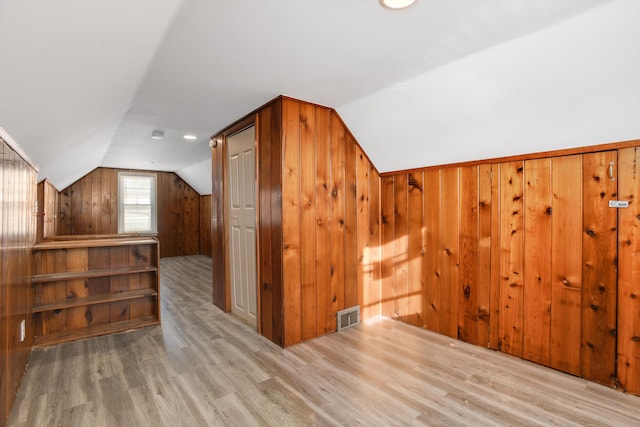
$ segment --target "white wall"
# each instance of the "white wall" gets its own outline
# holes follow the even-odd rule
[[[640,138],[640,0],[616,0],[542,30],[483,51],[336,108],[380,172],[599,144]]]

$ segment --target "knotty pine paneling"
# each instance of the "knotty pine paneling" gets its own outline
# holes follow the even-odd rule
[[[426,169],[384,176],[381,181],[382,314],[415,325],[408,304],[408,295],[420,295],[425,328],[479,345],[493,348],[611,386],[615,381],[616,289],[616,234],[620,229],[620,275],[628,278],[619,284],[618,328],[625,332],[618,335],[618,376],[627,389],[634,390],[637,373],[633,369],[637,357],[635,323],[637,316],[635,280],[628,279],[635,271],[633,252],[638,213],[632,209],[620,210],[620,223],[616,218],[616,211],[608,207],[608,199],[634,200],[635,191],[635,150],[627,149],[620,161],[620,177],[614,182],[608,178],[609,163],[616,162],[616,152],[610,152],[536,159],[484,165]],[[416,189],[423,187],[423,208],[419,210]],[[418,275],[412,262],[419,257],[423,266]],[[624,184],[624,193],[617,197],[616,186]],[[409,279],[404,279],[407,264]]]
[[[100,234],[118,234],[118,185],[117,176],[120,169],[104,168],[97,168],[59,193],[59,215],[58,234],[67,235]],[[158,237],[160,241],[161,257],[192,255],[200,253],[200,195],[177,175],[171,172],[154,172],[157,176],[157,191]]]
[[[259,332],[280,346],[287,346],[337,330],[336,311],[360,304],[362,319],[380,315],[380,279],[385,273],[379,267],[382,255],[379,241],[384,225],[380,215],[381,185],[379,175],[335,111],[328,108],[284,97],[280,97],[221,133],[222,138],[240,124],[255,118],[257,129],[258,206],[258,242]],[[223,227],[224,211],[223,177],[224,157],[219,146],[214,149],[212,251],[226,252]],[[216,268],[214,263],[214,302],[221,307],[230,286],[224,272],[225,261]]]
[[[616,357],[616,305],[617,301],[616,284],[616,259],[614,255],[617,251],[618,219],[617,209],[608,208],[608,200],[615,200],[618,196],[618,182],[610,180],[607,174],[611,162],[613,162],[614,177],[618,177],[618,162],[616,150],[598,153],[585,154],[583,158],[583,226],[584,234],[582,240],[582,309],[581,376],[609,386],[615,385]]]
[[[227,248],[228,243],[225,237],[225,199],[223,178],[225,175],[224,166],[225,168],[226,142],[221,137],[217,137],[219,141],[216,147],[211,147],[212,165],[212,184],[211,207],[211,240],[212,262],[212,300],[215,305],[225,311],[230,311],[230,296],[226,290],[226,280],[228,272],[226,266]]]
[[[36,240],[37,219],[35,214],[37,195],[37,172],[4,141],[0,138],[0,324],[0,425],[4,425],[8,416],[26,366],[33,339],[32,311],[33,299],[33,292],[30,286],[32,261],[31,249]],[[25,320],[26,334],[25,340],[21,342],[19,337],[20,325]]]
[[[629,208],[618,210],[618,274],[617,337],[617,377],[621,387],[630,392],[640,395],[640,239],[640,203],[636,202],[640,199],[640,149],[636,147],[618,150],[618,157],[617,179],[618,187],[618,199],[630,201]]]

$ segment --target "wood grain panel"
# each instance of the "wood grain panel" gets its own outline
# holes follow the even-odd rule
[[[347,132],[345,127],[344,182],[344,238],[345,247],[344,260],[344,302],[340,309],[353,307],[357,305],[359,292],[358,283],[358,274],[359,265],[358,258],[357,215],[358,211],[357,196],[357,187],[356,144],[351,134]],[[340,122],[341,125],[344,129],[344,125]]]
[[[316,197],[316,223],[315,228],[316,240],[315,244],[316,260],[317,313],[315,313],[317,320],[317,335],[323,335],[333,330],[334,320],[330,315],[332,308],[331,278],[332,274],[331,257],[331,154],[330,113],[328,109],[316,108],[316,138],[315,153],[316,163],[315,167]]]
[[[407,302],[408,298],[408,194],[407,175],[404,174],[394,177],[394,228],[393,251],[393,317],[404,322],[408,322],[407,315],[408,306]]]
[[[477,344],[481,346],[486,347],[490,345],[491,308],[492,274],[492,210],[494,205],[492,195],[492,170],[491,165],[480,165],[478,168],[478,271],[477,292]]]
[[[331,287],[331,310],[326,314],[331,320],[331,331],[336,330],[336,312],[344,308],[345,284],[345,199],[346,195],[345,172],[345,156],[346,130],[336,114],[331,114],[330,122],[331,144],[331,227],[331,264],[332,268]]]
[[[211,195],[203,195],[200,199],[200,223],[199,227],[200,233],[200,254],[211,257],[212,255],[212,202]]]
[[[224,194],[223,175],[224,177],[224,152],[225,144],[222,140],[216,147],[211,147],[212,165],[211,225],[211,234],[212,238],[211,242],[212,258],[212,300],[215,305],[225,311],[231,310],[226,304],[227,298],[227,292],[225,279],[226,275],[226,248],[225,241]]]
[[[464,341],[478,345],[479,279],[479,223],[478,208],[479,186],[478,167],[472,166],[459,168],[460,215],[459,226],[459,245],[460,251],[459,266],[458,300],[458,338]]]
[[[118,171],[132,171],[107,168],[97,168],[70,186],[60,192],[58,196],[58,204],[61,210],[59,228],[61,234],[79,235],[92,234],[114,234],[118,233],[117,184]],[[177,175],[171,172],[155,172],[157,176],[158,232],[162,257],[198,254],[200,250],[200,195]]]
[[[423,294],[424,282],[423,261],[425,241],[425,233],[423,213],[424,207],[423,175],[420,171],[408,174],[407,182],[408,188],[408,223],[407,244],[408,248],[407,253],[408,278],[407,287],[407,309],[406,320],[409,324],[422,327],[424,323],[424,310]]]
[[[525,262],[523,295],[524,299],[524,314],[523,329],[524,340],[522,358],[546,365],[550,365],[551,355],[551,306],[552,260],[550,256],[552,243],[552,205],[551,182],[551,159],[546,159],[525,161],[524,166],[525,185],[524,190],[524,229],[525,237],[524,256]]]
[[[582,156],[552,158],[553,219],[552,224],[552,296],[551,319],[551,367],[577,375],[580,373],[580,352],[582,276],[582,215],[575,216],[575,212],[582,213]]]
[[[32,273],[32,258],[31,249],[36,240],[37,224],[36,210],[37,192],[37,171],[4,141],[0,138],[0,321],[0,425],[4,425],[10,411],[28,360],[33,339],[34,329],[32,319],[32,311],[34,292],[30,285]],[[20,341],[20,325],[24,320],[26,333],[24,341]]]
[[[640,148],[627,148],[618,151],[618,199],[630,201],[629,208],[618,210],[618,296],[617,345],[617,375],[620,385],[623,389],[635,394],[640,394],[640,202]]]
[[[459,239],[460,204],[459,183],[459,168],[442,169],[441,178],[441,205],[440,228],[440,246],[439,253],[441,274],[440,279],[440,304],[439,311],[440,333],[453,337],[458,337],[458,327],[459,267],[460,256]]]
[[[581,376],[588,379],[610,386],[615,385],[616,335],[616,314],[617,294],[616,290],[617,210],[608,207],[608,201],[617,198],[617,181],[612,181],[608,175],[610,163],[613,162],[614,177],[618,177],[617,168],[617,151],[588,154],[583,155],[583,225],[582,248],[582,276],[583,280],[581,334]]]
[[[369,208],[369,178],[370,164],[361,148],[357,145],[356,150],[356,186],[357,192],[356,196],[357,208],[357,228],[356,232],[357,240],[357,282],[358,298],[357,303],[361,308],[361,318],[366,319],[371,318],[369,303],[372,299],[373,285],[373,279],[371,274],[372,266],[372,253],[370,241],[370,232],[369,221],[370,217]]]
[[[301,278],[300,283],[301,306],[300,310],[301,334],[301,340],[307,340],[317,336],[317,307],[316,264],[316,170],[315,147],[316,143],[315,118],[315,107],[310,104],[302,104],[300,108],[299,120],[300,142],[300,162],[302,166],[300,170],[300,231],[305,234],[300,238],[306,240],[300,247]]]
[[[441,170],[426,170],[424,173],[424,212],[423,212],[425,223],[425,254],[423,268],[425,285],[424,290],[424,322],[423,327],[435,332],[439,332],[440,328],[440,289],[441,285],[440,260],[440,220],[441,212],[440,208],[441,204]]]
[[[522,357],[523,337],[523,299],[524,255],[523,204],[523,162],[502,163],[499,167],[500,192],[499,235],[500,264],[499,268],[501,281],[500,292],[499,349],[509,354]]]
[[[301,262],[300,221],[300,173],[301,175],[299,127],[300,106],[297,102],[285,102],[283,104],[283,120],[284,126],[288,131],[283,133],[283,163],[282,196],[283,280],[284,337],[284,343],[285,347],[301,341],[301,302],[300,298]]]
[[[381,179],[381,225],[380,229],[381,237],[381,312],[383,316],[392,318],[394,314],[394,296],[393,292],[394,278],[394,224],[395,220],[394,207],[394,177],[391,176]]]
[[[364,306],[362,316],[364,320],[381,315],[381,302],[382,298],[381,293],[381,223],[380,192],[381,181],[377,172],[370,164],[369,173],[369,245],[370,263],[368,269],[371,282],[369,297]]]

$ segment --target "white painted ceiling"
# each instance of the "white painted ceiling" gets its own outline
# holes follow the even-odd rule
[[[48,178],[61,190],[97,166],[175,171],[203,195],[211,192],[209,136],[281,93],[336,108],[380,172],[467,160],[640,138],[640,25],[640,2],[633,0],[420,0],[411,8],[397,12],[381,8],[377,0],[57,0],[0,0],[0,124],[40,168],[40,178]],[[161,142],[150,138],[153,129],[165,131]],[[188,132],[199,138],[191,143],[181,137]]]

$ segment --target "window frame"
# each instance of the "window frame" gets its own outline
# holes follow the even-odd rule
[[[118,210],[118,233],[138,233],[142,235],[157,235],[157,215],[158,211],[157,204],[157,173],[148,172],[118,171],[118,192],[117,196]],[[142,176],[151,178],[150,204],[151,212],[151,230],[138,230],[124,231],[125,220],[124,213],[125,204],[123,199],[124,191],[123,192],[125,178],[131,176]]]

